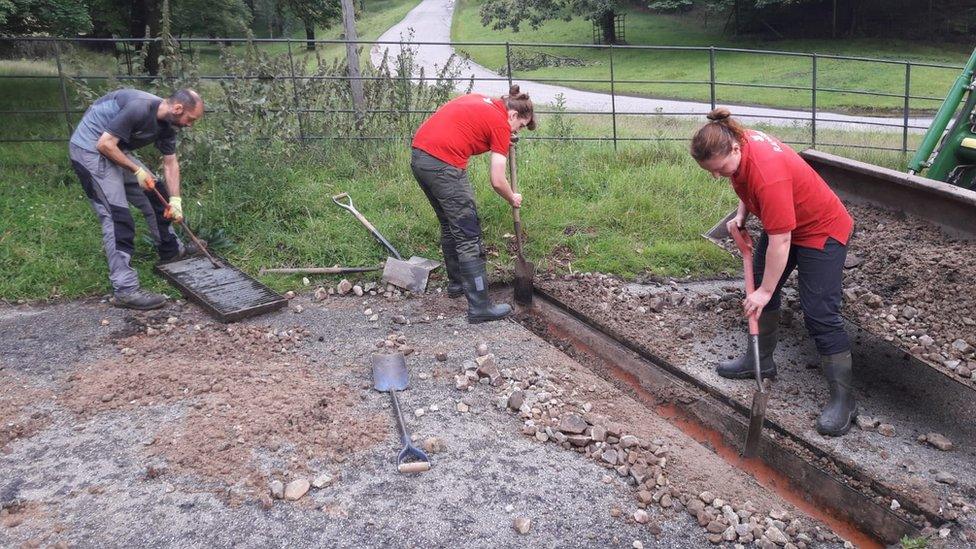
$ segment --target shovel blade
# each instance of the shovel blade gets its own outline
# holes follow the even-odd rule
[[[525,306],[531,305],[533,300],[534,276],[535,267],[533,263],[528,262],[523,259],[519,259],[515,265],[514,290],[514,298],[517,304]]]
[[[745,445],[743,451],[743,456],[747,458],[755,457],[758,453],[758,449],[761,438],[762,429],[765,419],[767,405],[769,397],[769,392],[756,390],[753,395],[752,408],[751,408],[749,428]]]
[[[376,354],[372,355],[372,372],[374,383],[374,389],[383,392],[388,392],[392,390],[399,391],[406,389],[409,383],[405,359],[402,353],[397,353],[393,354]]]
[[[408,290],[415,293],[423,293],[427,286],[429,275],[432,269],[425,264],[415,263],[408,260],[400,260],[390,257],[386,261],[381,279],[384,283],[391,284],[400,288]],[[436,269],[437,262],[433,262]]]
[[[737,212],[733,210],[719,221],[708,231],[702,234],[701,236],[709,240],[720,247],[724,248],[723,241],[731,236],[727,228],[727,223],[733,219]]]

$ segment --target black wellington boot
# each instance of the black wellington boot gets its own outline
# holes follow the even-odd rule
[[[454,242],[442,239],[441,246],[444,258],[445,268],[447,272],[449,283],[447,287],[447,294],[449,298],[456,298],[464,295],[464,291],[461,279],[459,260],[456,250]]]
[[[848,432],[857,414],[857,407],[852,388],[852,356],[850,351],[821,357],[821,368],[827,380],[830,392],[830,399],[817,420],[816,429],[820,434],[828,436],[840,436]]]
[[[759,333],[758,337],[761,375],[762,378],[774,378],[777,373],[777,368],[773,358],[773,354],[778,341],[778,327],[780,316],[780,310],[762,312],[759,319]],[[743,355],[733,360],[721,362],[716,370],[721,377],[732,379],[751,379],[755,376],[753,363],[747,349]]]
[[[464,293],[468,302],[468,321],[473,324],[488,321],[500,320],[512,312],[512,307],[507,304],[492,304],[489,299],[488,292],[488,284],[485,261],[481,258],[472,261],[460,262],[459,267]]]

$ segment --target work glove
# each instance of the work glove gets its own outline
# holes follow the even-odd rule
[[[146,191],[150,191],[154,189],[156,184],[156,181],[152,173],[151,173],[143,167],[139,167],[135,174],[140,187]]]
[[[178,196],[174,196],[169,199],[169,202],[163,213],[164,217],[178,223],[183,220],[182,199]]]

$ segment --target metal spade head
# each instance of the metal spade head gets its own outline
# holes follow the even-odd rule
[[[393,354],[376,354],[372,356],[372,371],[374,382],[374,389],[383,392],[388,392],[392,390],[398,391],[406,389],[409,383],[407,370],[404,356],[400,353]]]

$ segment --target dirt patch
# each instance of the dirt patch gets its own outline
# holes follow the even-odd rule
[[[389,435],[390,419],[360,408],[366,386],[355,386],[330,380],[330,368],[314,366],[300,350],[311,335],[307,328],[274,329],[266,326],[182,324],[174,317],[159,324],[150,319],[138,334],[120,339],[117,344],[122,359],[89,364],[71,374],[60,404],[85,419],[112,410],[128,410],[163,404],[181,404],[186,408],[179,419],[162,426],[153,440],[146,441],[147,477],[154,478],[170,469],[215,482],[218,490],[229,488],[232,502],[266,493],[269,476],[284,478],[309,472],[309,462],[343,461],[348,454],[368,448]]]
[[[38,404],[53,400],[53,393],[48,389],[34,386],[30,381],[22,376],[0,370],[0,451],[4,451],[10,442],[23,438],[30,438],[33,434],[49,425],[51,421],[50,412]]]

